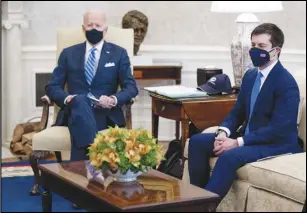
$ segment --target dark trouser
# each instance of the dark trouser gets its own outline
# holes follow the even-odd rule
[[[88,149],[89,145],[93,143],[96,135],[98,131],[105,129],[109,126],[115,126],[114,122],[111,121],[105,114],[108,109],[97,109],[93,107],[92,103],[89,98],[84,95],[78,95],[73,98],[69,104],[70,108],[70,115],[68,121],[68,127],[70,132],[71,138],[71,161],[86,160],[88,159]]]
[[[190,179],[190,183],[217,194],[223,199],[228,192],[233,182],[236,178],[236,171],[241,167],[248,163],[254,162],[259,159],[274,155],[284,154],[292,151],[286,148],[280,149],[273,149],[268,145],[243,146],[232,149],[225,152],[220,155],[213,170],[211,177],[210,176],[210,172],[209,159],[214,155],[213,151],[214,147],[215,134],[197,134],[190,139],[189,146],[189,153],[188,162]],[[298,148],[296,151],[299,152]]]
[[[88,146],[86,147],[77,148],[75,147],[71,147],[71,155],[70,160],[73,161],[88,160],[89,158],[89,156],[87,156],[88,152]]]

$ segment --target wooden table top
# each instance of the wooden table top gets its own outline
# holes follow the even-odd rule
[[[112,177],[107,177],[103,183],[101,183],[91,180],[86,177],[86,172],[85,161],[79,161],[77,162],[70,162],[39,165],[39,169],[45,174],[52,176],[68,184],[83,190],[85,192],[90,194],[119,209],[126,210],[137,208],[142,208],[146,209],[162,205],[171,205],[195,203],[213,202],[219,199],[217,195],[167,175],[151,169],[149,172],[139,176],[137,182],[127,183],[121,183],[113,182]]]
[[[157,94],[158,93],[149,92],[149,94],[152,98],[156,98],[162,100],[166,102],[177,103],[199,103],[206,102],[227,101],[231,100],[235,101],[237,98],[237,94],[227,94],[223,95],[209,96],[197,98],[188,98],[176,99],[168,98],[168,97]]]
[[[132,67],[137,70],[138,69],[164,69],[162,68],[166,69],[175,68],[181,69],[183,67],[180,65],[143,65],[145,66],[139,65],[134,66]]]

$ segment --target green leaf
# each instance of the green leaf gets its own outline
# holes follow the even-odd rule
[[[150,150],[152,151],[149,151],[147,155],[143,156],[141,159],[141,165],[147,166],[151,166],[151,167],[155,165],[156,163],[156,154],[154,150]]]
[[[109,163],[104,161],[102,165],[102,169],[108,169],[109,167]]]
[[[124,141],[118,140],[114,143],[116,152],[124,152],[125,150],[126,145]]]
[[[120,152],[122,153],[119,153],[120,160],[119,167],[122,173],[126,173],[126,172],[130,167],[131,166],[129,161],[128,158],[126,158],[124,153]]]
[[[100,143],[98,147],[98,152],[101,152],[106,149],[111,148],[108,144],[102,143]]]

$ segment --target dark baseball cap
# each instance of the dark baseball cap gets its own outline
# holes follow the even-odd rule
[[[219,74],[212,77],[204,84],[198,87],[197,89],[201,90],[208,93],[208,95],[213,95],[223,93],[228,93],[228,94],[232,93],[232,89],[230,80],[227,74]]]

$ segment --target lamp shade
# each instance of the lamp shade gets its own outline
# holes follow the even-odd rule
[[[211,8],[211,12],[230,13],[247,13],[266,12],[280,11],[283,9],[282,2],[280,1],[212,1]]]

